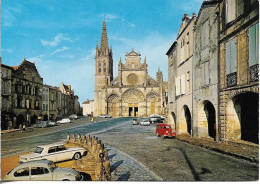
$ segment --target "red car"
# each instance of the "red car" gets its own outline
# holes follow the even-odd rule
[[[176,132],[173,131],[170,125],[164,124],[157,124],[156,129],[156,134],[157,136],[162,138],[169,137],[174,138],[175,140],[176,136]]]

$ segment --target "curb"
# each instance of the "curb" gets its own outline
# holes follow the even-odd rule
[[[210,150],[215,151],[219,153],[235,157],[241,159],[249,161],[255,163],[259,163],[259,162],[256,158],[244,156],[245,155],[240,155],[238,154],[225,151],[222,150],[217,148],[213,148],[202,144],[196,144],[192,143],[187,140],[176,138],[177,140],[191,144],[197,146],[201,146],[199,147],[205,148]]]

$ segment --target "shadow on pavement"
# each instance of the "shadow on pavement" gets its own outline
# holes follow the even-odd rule
[[[89,174],[82,172],[80,172],[80,174],[83,178],[82,182],[83,181],[92,181],[91,176]]]
[[[115,158],[116,154],[111,155],[109,156],[109,160],[111,160],[114,156]]]
[[[123,163],[123,160],[121,160],[113,164],[110,168],[111,168],[111,172],[112,172],[119,166]]]
[[[128,172],[125,173],[120,176],[117,181],[128,181],[131,175],[129,170]]]

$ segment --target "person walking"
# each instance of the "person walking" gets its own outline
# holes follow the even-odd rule
[[[26,127],[24,123],[23,128],[23,132],[25,132],[25,129]]]
[[[22,124],[20,124],[19,127],[20,133],[22,133]]]

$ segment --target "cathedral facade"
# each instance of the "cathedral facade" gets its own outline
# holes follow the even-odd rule
[[[114,117],[131,117],[148,116],[152,114],[163,114],[164,109],[163,107],[166,100],[165,93],[167,84],[163,80],[163,76],[162,71],[158,70],[155,81],[148,73],[148,65],[145,57],[142,63],[141,60],[141,53],[136,53],[133,48],[130,53],[126,53],[125,58],[125,64],[120,60],[118,66],[118,76],[113,79],[113,58],[112,47],[109,48],[105,20],[103,26],[100,49],[97,43],[96,49],[95,66],[96,64],[95,79],[94,113],[94,116],[108,114]]]

